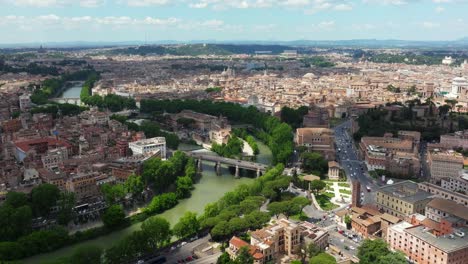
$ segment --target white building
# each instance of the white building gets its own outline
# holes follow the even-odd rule
[[[450,95],[453,96],[458,96],[465,93],[467,90],[468,92],[468,81],[463,77],[457,77],[453,79],[452,83],[452,87]]]
[[[151,156],[155,154],[160,153],[161,159],[165,160],[166,158],[166,141],[164,137],[153,137],[155,138],[143,139],[138,141],[132,142],[129,143],[129,147],[132,151],[134,155],[138,155]]]
[[[463,60],[465,61],[461,64],[461,68],[464,69],[468,70],[468,60]]]
[[[30,94],[24,94],[20,96],[19,95],[19,99],[20,109],[23,111],[28,110],[31,106]]]
[[[442,60],[442,64],[447,65],[451,65],[454,61],[452,57],[451,56],[447,56]]]

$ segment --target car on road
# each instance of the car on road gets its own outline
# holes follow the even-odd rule
[[[366,186],[366,190],[369,192],[371,192],[371,190],[370,186]]]
[[[351,250],[355,250],[355,247],[351,246],[349,246],[350,251]]]

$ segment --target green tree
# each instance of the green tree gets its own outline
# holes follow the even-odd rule
[[[74,193],[65,192],[61,192],[60,198],[57,203],[59,211],[58,210],[57,219],[59,224],[63,225],[67,225],[73,218],[73,208],[75,204],[75,197]]]
[[[326,187],[326,183],[324,181],[318,180],[313,180],[310,184],[310,186],[311,190],[315,192],[317,194]]]
[[[227,238],[227,236],[231,234],[231,228],[227,221],[220,221],[212,228],[210,233],[214,240],[219,241]]]
[[[387,245],[384,241],[380,239],[373,240],[365,239],[358,248],[358,252],[357,256],[360,260],[360,264],[368,264],[377,263],[380,257],[387,255],[390,252]]]
[[[198,219],[197,218],[197,214],[193,212],[185,212],[185,214],[180,218],[178,223],[173,227],[173,234],[179,238],[185,238],[190,237],[194,235],[199,231],[200,227],[200,223]]]
[[[170,228],[170,223],[166,219],[159,217],[151,217],[142,223],[141,229],[148,237],[148,243],[151,249],[156,249],[160,248],[169,242],[172,234]]]
[[[113,205],[106,209],[106,210],[102,216],[102,220],[105,226],[111,229],[115,228],[125,223],[125,213],[122,206],[120,205]]]
[[[311,203],[306,197],[299,196],[292,199],[293,206],[294,208],[289,212],[292,214],[296,213],[298,211],[302,216],[302,212],[304,208],[305,207]]]
[[[50,184],[42,184],[32,189],[31,193],[31,197],[32,207],[35,214],[41,216],[45,216],[49,214],[51,208],[56,205],[56,203],[60,196],[60,191],[57,186]]]
[[[238,264],[253,264],[254,260],[252,255],[250,254],[249,249],[248,247],[241,247],[235,260],[235,263]]]
[[[95,246],[90,245],[88,246],[82,246],[76,249],[71,256],[69,260],[71,264],[83,264],[100,263],[101,261],[101,256],[103,252],[104,251],[100,248]]]
[[[320,153],[314,152],[308,153],[310,152],[306,152],[301,155],[302,163],[302,167],[306,173],[312,173],[322,177],[327,173],[328,169],[328,163],[323,157]]]
[[[311,258],[309,263],[312,264],[335,264],[337,263],[335,258],[333,256],[326,253],[319,253],[319,254]]]
[[[234,264],[234,263],[230,258],[229,254],[227,252],[223,252],[223,253],[218,259],[216,263],[217,264]]]
[[[307,254],[308,257],[311,258],[318,255],[321,251],[319,247],[313,243],[309,243],[306,250]]]
[[[6,204],[8,204],[15,208],[17,208],[28,204],[28,198],[26,194],[19,192],[8,192],[6,196],[5,203]]]
[[[185,177],[178,177],[176,181],[176,191],[178,198],[182,199],[183,198],[188,198],[190,195],[191,191],[193,188],[193,182],[191,178],[187,176],[183,176]]]
[[[101,186],[101,192],[102,192],[107,203],[111,204],[115,204],[116,203],[125,197],[126,191],[125,192],[126,188],[123,184],[117,184],[113,185],[109,184],[106,183]]]
[[[344,221],[348,229],[351,227],[352,219],[350,215],[345,215]]]
[[[388,254],[380,257],[378,263],[379,264],[407,264],[408,262],[406,259],[405,255],[401,252],[389,252]]]
[[[134,174],[133,174],[129,176],[125,182],[124,186],[125,192],[130,193],[131,193],[133,197],[139,197],[142,193],[144,189],[144,184],[141,177]]]
[[[288,202],[286,201],[282,202],[273,202],[269,204],[268,205],[268,211],[277,217],[279,216],[279,214],[285,213],[288,209]]]

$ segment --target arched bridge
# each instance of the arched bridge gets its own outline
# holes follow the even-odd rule
[[[80,106],[81,104],[81,99],[79,98],[51,98],[50,101],[52,101],[63,104],[64,103],[72,104]]]
[[[197,160],[198,165],[198,169],[201,170],[202,160],[214,162],[216,163],[216,170],[217,174],[220,174],[221,163],[230,166],[235,167],[235,177],[238,178],[239,176],[239,168],[244,169],[256,171],[257,177],[266,171],[268,167],[267,165],[248,161],[233,159],[206,154],[194,152],[186,152],[187,155]]]

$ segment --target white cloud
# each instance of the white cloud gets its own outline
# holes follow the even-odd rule
[[[105,3],[105,0],[82,0],[78,2],[81,7],[92,8],[93,8],[101,6]]]
[[[72,5],[76,4],[82,7],[89,8],[99,7],[105,3],[105,0],[4,0],[0,0],[0,3],[4,2],[4,3],[18,6],[23,7],[33,7],[44,8],[61,6],[65,6]]]
[[[421,26],[427,29],[432,29],[440,27],[440,24],[438,23],[427,21],[425,21],[421,23]]]
[[[169,0],[125,0],[126,4],[133,7],[142,7],[156,5],[166,5],[171,3],[171,1]]]
[[[335,21],[324,21],[320,22],[317,26],[317,28],[324,29],[330,29],[334,28],[335,24]]]
[[[347,4],[339,4],[335,6],[334,7],[333,9],[335,10],[342,11],[349,11],[353,9],[351,5]]]
[[[375,3],[387,5],[405,5],[410,3],[411,2],[418,1],[416,0],[361,0],[365,3]]]
[[[23,6],[42,7],[47,7],[56,6],[60,5],[65,4],[66,1],[62,0],[8,0],[8,2],[18,6]]]
[[[440,6],[438,6],[435,8],[435,12],[437,13],[441,13],[445,11],[445,8]]]

